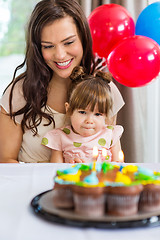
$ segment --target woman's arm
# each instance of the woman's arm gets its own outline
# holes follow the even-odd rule
[[[21,146],[23,134],[21,127],[19,124],[15,124],[13,120],[7,115],[5,110],[1,107],[0,118],[0,162],[3,163],[18,163],[18,154]]]
[[[118,141],[117,142],[113,147],[111,147],[110,151],[111,149],[112,157],[112,162],[123,162],[124,160],[123,161],[119,159],[119,152],[121,151],[121,147],[120,140]]]
[[[50,162],[55,163],[64,163],[63,156],[63,155],[62,151],[54,150],[52,149],[51,157]]]

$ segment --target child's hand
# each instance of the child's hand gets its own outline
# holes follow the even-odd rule
[[[71,164],[78,163],[85,163],[85,161],[84,160],[77,157],[75,158],[72,160],[71,159],[69,163],[73,163]]]

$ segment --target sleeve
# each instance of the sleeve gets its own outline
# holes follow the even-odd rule
[[[62,131],[59,129],[54,129],[46,133],[42,139],[42,140],[41,144],[48,147],[49,148],[53,149],[54,150],[62,151],[62,147],[61,138]]]
[[[112,82],[109,83],[111,84],[109,84],[111,88],[111,93],[113,101],[113,108],[110,114],[111,118],[112,117],[118,113],[118,112],[124,105],[125,104],[121,94],[116,85]]]
[[[26,102],[23,95],[22,88],[22,81],[19,81],[15,86],[13,92],[13,97],[12,102],[13,112],[14,112],[20,109],[25,106]],[[1,105],[8,114],[9,112],[9,98],[12,86],[11,84],[7,89],[3,95],[0,100],[0,107]],[[20,124],[23,118],[23,114],[19,115],[15,117],[15,121],[19,124]]]
[[[121,137],[123,133],[124,129],[121,125],[117,125],[113,127],[112,132],[112,136],[111,147],[114,146]]]

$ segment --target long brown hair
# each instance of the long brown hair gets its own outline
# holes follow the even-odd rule
[[[97,105],[98,109],[99,112],[105,114],[109,119],[109,113],[112,108],[113,101],[112,100],[110,88],[109,84],[112,80],[112,76],[109,72],[105,73],[101,71],[97,71],[94,75],[92,74],[87,75],[82,66],[78,66],[74,68],[70,77],[72,81],[72,82],[68,91],[68,99],[69,107],[67,112],[67,116],[71,116],[73,113],[75,109],[81,109],[85,110],[88,106],[92,112],[93,111],[94,111],[95,106]]]
[[[48,67],[43,58],[41,50],[41,34],[43,27],[52,22],[58,19],[63,18],[67,15],[72,17],[77,27],[79,33],[83,48],[83,55],[80,66],[83,66],[88,74],[92,72],[95,67],[94,56],[92,50],[92,40],[88,23],[87,19],[85,15],[80,6],[76,0],[41,0],[35,7],[31,15],[26,36],[26,52],[24,62],[16,68],[14,73],[12,82],[8,86],[12,85],[9,101],[9,105],[10,111],[9,115],[15,122],[15,116],[20,114],[24,114],[23,121],[22,119],[21,125],[23,132],[27,129],[31,129],[35,136],[38,132],[37,127],[41,122],[43,117],[48,119],[48,125],[54,123],[54,119],[50,115],[46,113],[41,111],[41,107],[46,107],[47,97],[47,89],[50,81],[52,77],[53,71]],[[22,87],[24,98],[26,102],[25,106],[17,111],[13,112],[12,104],[13,94],[13,90],[17,82],[21,80],[23,81]],[[22,74],[16,77],[17,71],[25,66],[26,70]]]

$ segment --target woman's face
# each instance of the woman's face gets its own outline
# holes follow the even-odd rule
[[[65,17],[57,20],[50,24],[45,26],[42,31],[41,38],[42,54],[44,59],[46,63],[53,71],[55,76],[62,78],[68,78],[70,75],[74,67],[80,65],[81,60],[83,55],[83,49],[81,41],[78,33],[77,28],[71,16],[67,16]]]

